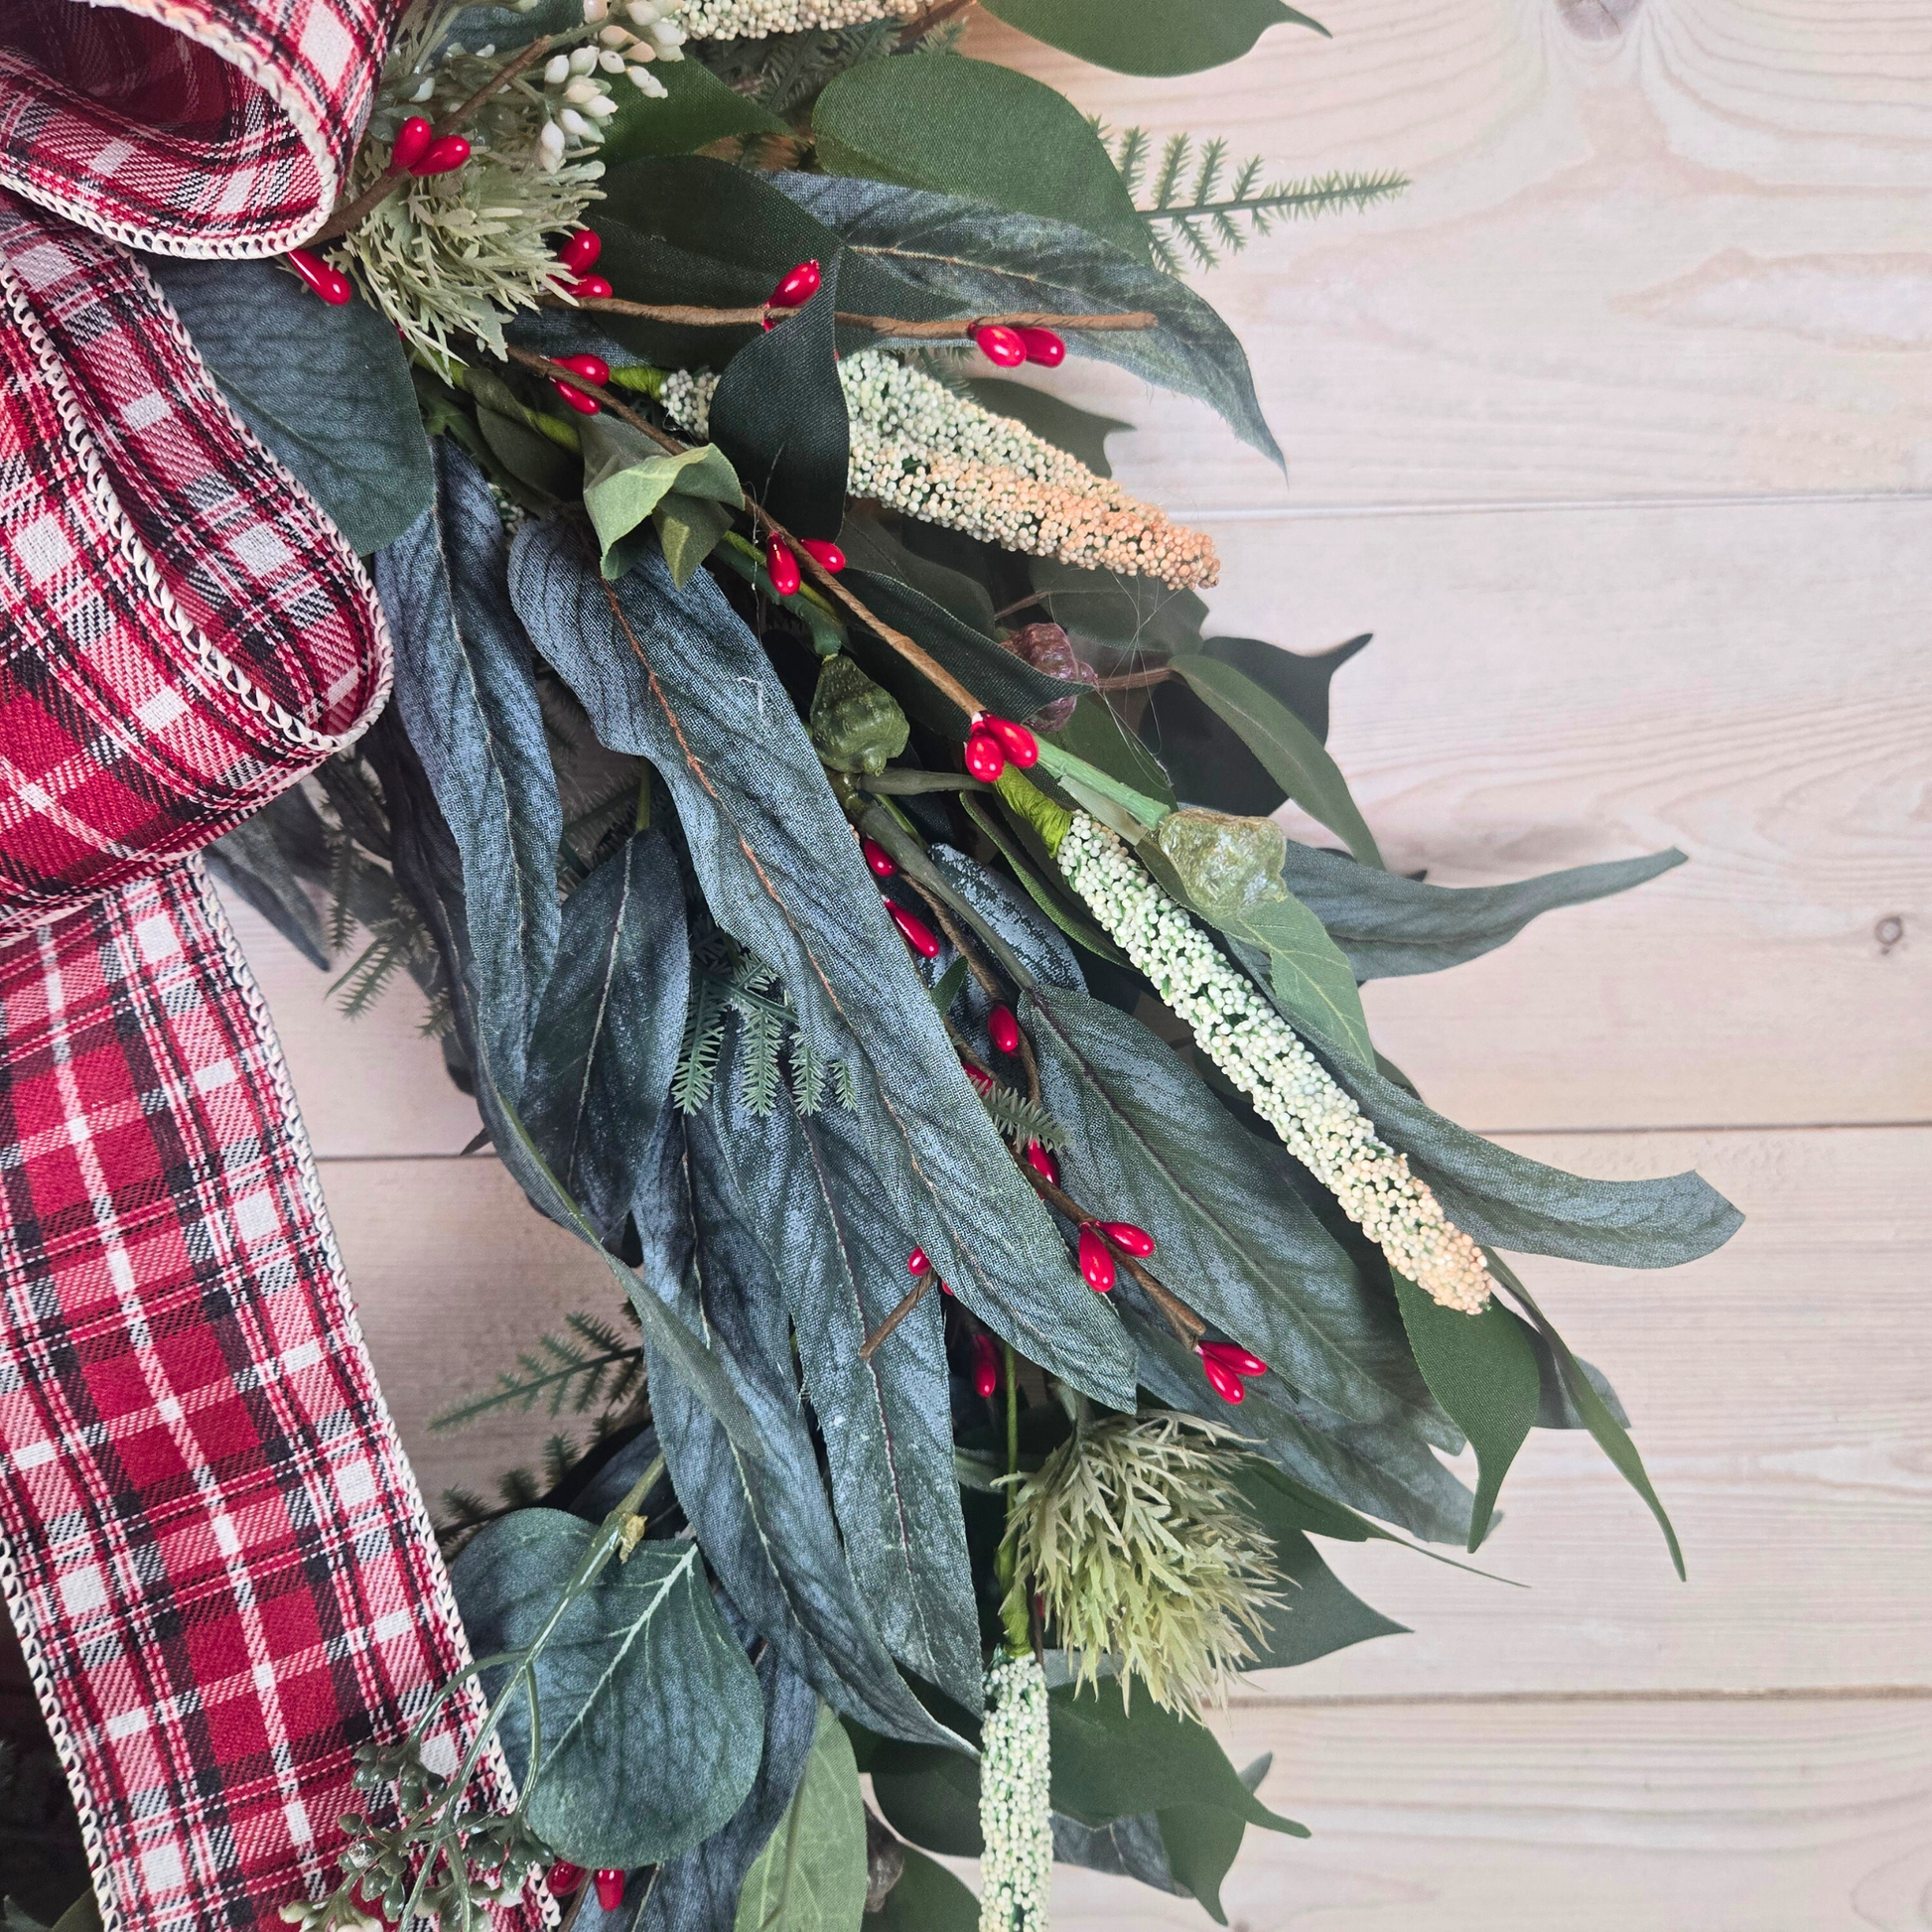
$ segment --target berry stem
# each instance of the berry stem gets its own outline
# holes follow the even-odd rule
[[[834,313],[837,324],[895,339],[925,341],[967,341],[984,328],[1046,328],[1059,332],[1138,333],[1159,327],[1159,318],[1153,312],[1141,311],[1062,315],[1029,312],[938,320],[918,320],[840,311]],[[730,308],[680,304],[647,304],[614,297],[586,298],[569,306],[682,327],[750,327],[795,314],[794,307],[767,303]],[[557,301],[548,306],[567,306]]]

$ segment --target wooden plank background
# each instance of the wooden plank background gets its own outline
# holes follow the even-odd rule
[[[1751,1218],[1728,1249],[1664,1276],[1538,1264],[1531,1277],[1574,1341],[1614,1375],[1686,1543],[1692,1580],[1676,1584],[1649,1519],[1585,1443],[1538,1436],[1512,1477],[1486,1562],[1527,1588],[1487,1583],[1392,1550],[1339,1549],[1335,1567],[1413,1633],[1258,1681],[1222,1722],[1235,1757],[1275,1751],[1266,1797],[1315,1828],[1311,1844],[1252,1834],[1226,1897],[1245,1932],[1316,1925],[1376,1932],[1800,1932],[1932,1926],[1932,1407],[1924,1261],[1932,1233],[1932,0],[1326,0],[1331,42],[1277,29],[1242,66],[1184,81],[1135,81],[1077,66],[982,23],[973,49],[1035,71],[1112,124],[1224,135],[1283,174],[1397,166],[1416,186],[1394,206],[1278,232],[1202,282],[1245,338],[1290,468],[1286,481],[1193,406],[1074,364],[1065,389],[1140,426],[1115,444],[1126,483],[1212,527],[1228,562],[1217,626],[1307,651],[1371,628],[1378,641],[1337,680],[1333,743],[1395,864],[1463,884],[1679,844],[1694,862],[1628,898],[1553,915],[1500,954],[1450,974],[1372,987],[1377,1035],[1443,1107],[1536,1155],[1606,1174],[1702,1168]],[[379,1369],[427,1488],[530,1452],[539,1421],[433,1439],[423,1422],[567,1309],[607,1302],[596,1268],[523,1206],[489,1161],[453,1159],[476,1125],[401,998],[352,1028],[329,1012],[321,979],[244,914],[239,922],[284,1034]],[[1206,1923],[1192,1905],[1082,1873],[1059,1880],[1057,1924],[1137,1932]]]

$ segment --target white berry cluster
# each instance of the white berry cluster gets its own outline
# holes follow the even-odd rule
[[[1020,1656],[999,1655],[986,1675],[987,1710],[982,1734],[980,1820],[984,1845],[980,1865],[982,1887],[980,1932],[1046,1932],[1053,1848],[1050,1819],[1050,1765],[1047,1688],[1041,1666],[1031,1651]]]
[[[549,116],[538,140],[539,165],[553,170],[561,165],[573,142],[595,146],[605,138],[602,123],[617,114],[617,102],[605,89],[620,74],[647,97],[666,98],[667,89],[650,69],[650,63],[682,61],[686,33],[674,17],[677,0],[620,0],[615,12],[611,0],[581,0],[585,25],[596,29],[596,43],[552,56],[541,70]],[[513,0],[518,11],[529,11],[539,0]]]
[[[918,12],[923,0],[687,0],[682,17],[688,32],[696,39],[765,38],[769,35],[807,30],[836,30],[880,19],[906,19]]]
[[[1184,589],[1213,584],[1219,563],[1207,535],[1183,528],[1012,419],[997,415],[879,349],[867,349],[839,363],[850,419],[849,493],[1028,555],[1049,556],[1072,566],[1148,576]],[[715,376],[677,372],[664,384],[663,403],[685,427],[702,434]]]
[[[1189,1025],[1199,1047],[1251,1100],[1294,1156],[1329,1189],[1348,1216],[1381,1248],[1394,1267],[1446,1307],[1479,1312],[1492,1292],[1492,1281],[1477,1243],[1448,1219],[1431,1188],[1411,1173],[1405,1156],[1380,1141],[1366,1117],[1251,984],[1230,966],[1185,911],[1161,890],[1118,836],[1083,812],[1076,812],[1056,856],[1062,873],[1171,1008]]]

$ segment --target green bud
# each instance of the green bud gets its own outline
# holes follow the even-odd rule
[[[1213,921],[1220,923],[1288,897],[1282,876],[1286,847],[1285,832],[1270,819],[1236,816],[1189,806],[1165,817],[1154,835],[1156,844],[1179,878],[1191,901]]]
[[[835,770],[876,774],[884,770],[889,759],[905,751],[910,727],[897,699],[870,678],[849,656],[841,653],[828,658],[821,667],[810,710],[808,725],[810,740],[823,764]]]

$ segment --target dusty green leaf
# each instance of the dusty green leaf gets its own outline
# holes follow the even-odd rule
[[[715,444],[701,445],[674,455],[665,452],[630,425],[603,415],[586,419],[581,428],[585,462],[583,500],[600,540],[602,573],[610,580],[621,576],[634,560],[644,527],[674,495],[704,506],[706,526],[727,527],[742,504],[743,488],[729,460]],[[681,573],[687,578],[694,562]]]

